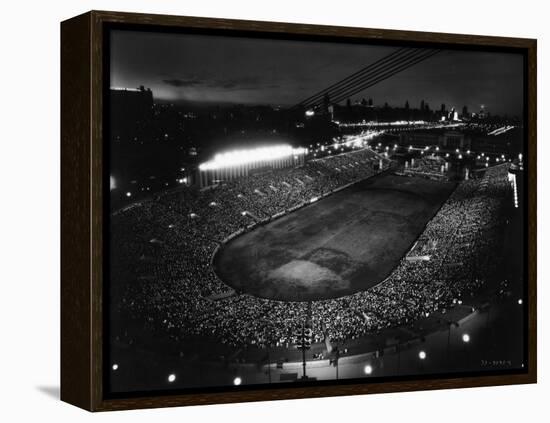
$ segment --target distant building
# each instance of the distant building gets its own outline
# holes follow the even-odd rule
[[[467,150],[471,148],[471,138],[462,132],[456,131],[447,131],[429,130],[421,131],[413,131],[402,133],[400,135],[400,143],[405,146],[408,145],[417,148],[423,148],[430,145],[439,147],[441,151],[463,150]]]
[[[110,128],[112,138],[131,139],[142,134],[144,129],[151,121],[153,117],[153,96],[152,91],[142,86],[136,89],[126,88],[111,88],[110,93],[110,102],[109,106],[110,114]]]
[[[471,138],[462,132],[454,131],[448,131],[442,134],[439,146],[441,150],[453,150],[457,149],[462,150],[469,150],[471,147]]]
[[[422,148],[428,145],[439,145],[440,143],[441,134],[436,131],[411,131],[409,132],[403,132],[399,134],[400,142],[403,145],[409,145],[416,148]]]
[[[481,110],[478,112],[477,117],[479,119],[484,119],[488,118],[489,114],[483,106],[482,106]]]

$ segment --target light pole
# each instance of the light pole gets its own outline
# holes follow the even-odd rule
[[[297,348],[301,350],[302,354],[302,360],[303,374],[302,378],[303,380],[307,379],[306,368],[306,350],[309,350],[311,347],[311,329],[306,329],[305,324],[302,324],[301,330],[297,336]]]
[[[420,350],[422,351],[419,351],[418,356],[420,360],[421,371],[423,374],[424,370],[424,362],[427,356],[426,352],[424,350]]]
[[[468,361],[469,356],[466,353],[466,344],[468,344],[469,343],[471,339],[469,334],[468,333],[464,333],[462,336],[462,342],[463,340],[462,347],[462,351],[464,363],[464,367],[466,368],[469,363],[469,359]]]

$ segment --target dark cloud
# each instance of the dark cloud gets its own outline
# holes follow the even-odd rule
[[[279,84],[267,84],[258,77],[254,76],[242,76],[244,77],[210,80],[206,80],[194,77],[178,78],[171,78],[162,80],[163,83],[176,88],[191,87],[196,87],[201,86],[211,88],[229,90],[251,90],[265,88],[278,88]]]
[[[203,84],[203,81],[196,79],[180,79],[177,78],[173,79],[163,79],[163,82],[168,85],[179,88],[180,87],[184,87],[197,86]]]
[[[212,81],[208,84],[209,87],[216,88],[220,88],[230,90],[234,89],[239,90],[253,89],[266,88],[265,81],[262,81],[260,77],[254,76],[243,76],[243,77],[224,79],[220,79]]]

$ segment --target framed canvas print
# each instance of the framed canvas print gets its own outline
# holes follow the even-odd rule
[[[61,23],[61,168],[62,172],[61,399],[91,411],[528,383],[536,383],[536,40],[93,11]]]

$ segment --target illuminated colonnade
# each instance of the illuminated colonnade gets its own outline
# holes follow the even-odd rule
[[[241,177],[247,176],[256,169],[268,168],[277,169],[300,166],[305,163],[305,156],[308,151],[304,148],[294,148],[288,145],[276,145],[278,146],[262,147],[253,149],[239,150],[218,154],[211,160],[199,165],[198,175],[198,179],[200,187],[205,187],[225,181],[229,181]]]

